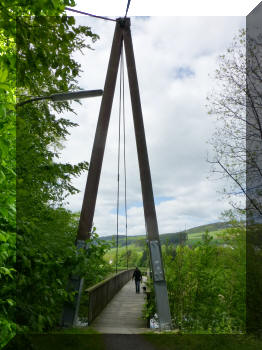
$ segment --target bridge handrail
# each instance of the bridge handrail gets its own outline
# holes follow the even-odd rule
[[[86,289],[85,292],[89,294],[88,303],[88,325],[95,319],[108,303],[114,296],[131,278],[135,269],[130,269],[128,270],[122,271],[112,276],[111,276],[95,285]]]
[[[124,271],[120,271],[116,274],[111,274],[110,276],[94,285],[85,289],[85,292],[89,292],[87,293],[93,292],[93,291],[101,286],[106,283],[113,278],[114,278],[118,275],[123,273],[127,271],[128,270],[122,270]]]

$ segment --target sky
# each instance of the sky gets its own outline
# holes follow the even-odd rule
[[[131,19],[131,27],[147,143],[159,230],[160,234],[180,231],[187,228],[219,221],[221,212],[229,208],[227,201],[219,192],[223,190],[223,183],[210,178],[210,167],[206,159],[212,155],[212,150],[207,143],[215,129],[215,118],[207,114],[206,97],[215,83],[212,75],[217,67],[217,57],[225,51],[240,28],[245,26],[244,12],[239,16],[163,16],[154,16],[150,13],[145,17],[140,17],[140,10],[135,13],[131,0],[130,15],[135,14]],[[95,212],[94,221],[98,233],[102,236],[116,234],[117,152],[119,85],[118,80],[111,116]],[[75,52],[74,57],[81,65],[82,73],[78,83],[82,89],[103,89],[115,24],[111,22],[84,16],[76,16],[77,23],[90,26],[93,32],[100,36],[100,40],[91,45],[94,50],[84,50],[83,55]],[[61,155],[61,161],[73,163],[90,160],[96,125],[101,101],[101,97],[82,100],[82,105],[72,102],[76,115],[70,114],[65,116],[79,124],[78,128],[72,128]],[[128,229],[128,235],[145,234],[145,228],[141,189],[127,77],[125,75],[126,107],[126,134]],[[73,211],[80,211],[81,209],[87,173],[84,174],[72,182],[80,190],[79,194],[69,197],[67,206]],[[124,196],[123,165],[122,161],[120,180],[120,204],[119,233],[124,235]],[[113,15],[111,11],[105,12],[95,11],[95,7],[89,8],[84,1],[77,1],[77,9],[99,15]],[[121,15],[120,11],[115,11],[115,15]]]

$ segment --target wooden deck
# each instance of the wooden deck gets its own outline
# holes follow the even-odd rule
[[[108,304],[105,308],[96,319],[92,322],[91,327],[101,333],[106,334],[136,334],[143,333],[149,330],[146,326],[146,321],[142,317],[142,312],[143,306],[145,302],[145,295],[142,288],[144,284],[141,284],[141,290],[139,294],[136,294],[135,289],[135,282],[131,280],[122,288]]]

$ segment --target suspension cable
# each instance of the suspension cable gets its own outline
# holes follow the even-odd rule
[[[131,0],[128,0],[126,10],[125,17],[126,19],[127,15],[129,8]]]
[[[65,7],[65,10],[81,14],[96,18],[115,22],[118,21],[115,19],[103,16],[100,16],[89,13],[82,11],[67,7]],[[132,0],[128,0],[127,3],[126,11],[125,14],[124,19],[125,17],[126,19],[127,15],[131,1]]]
[[[116,22],[116,20],[114,19],[102,16],[100,16],[96,15],[81,11],[77,10],[67,7],[64,8],[68,11],[79,13],[82,14],[96,18],[102,19],[105,20],[112,21]]]

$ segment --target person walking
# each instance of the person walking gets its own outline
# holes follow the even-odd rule
[[[136,279],[135,280],[136,293],[140,293],[140,283],[142,280],[142,274],[140,270],[138,268],[137,266],[133,274],[132,280]]]

